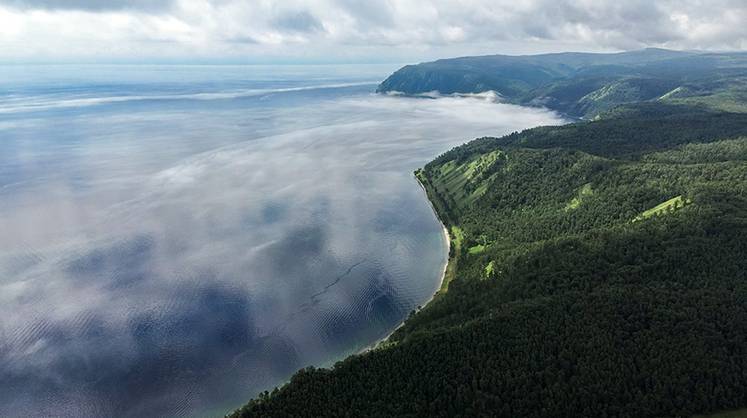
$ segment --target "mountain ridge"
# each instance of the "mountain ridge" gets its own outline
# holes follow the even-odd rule
[[[733,107],[747,96],[747,54],[683,51],[650,48],[642,50],[609,54],[572,52],[534,55],[490,55],[444,59],[401,67],[376,87],[378,93],[399,93],[413,96],[433,92],[444,94],[477,93],[491,90],[497,92],[504,101],[515,104],[546,107],[573,117],[592,118],[618,105],[645,101],[688,102],[714,106],[713,95],[739,96],[738,100],[732,100],[729,104]],[[718,83],[728,76],[732,81],[727,88]],[[741,104],[740,110],[747,111]]]

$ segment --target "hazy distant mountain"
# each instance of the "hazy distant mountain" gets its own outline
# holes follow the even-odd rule
[[[657,100],[672,102],[697,102],[724,108],[742,101],[747,95],[747,53],[710,53],[673,51],[661,49],[645,49],[637,51],[609,54],[583,53],[564,53],[522,56],[496,55],[447,59],[403,67],[381,83],[377,90],[382,93],[397,92],[409,95],[437,92],[443,94],[484,92],[490,90],[497,92],[506,102],[547,107],[576,117],[592,117],[619,104]]]

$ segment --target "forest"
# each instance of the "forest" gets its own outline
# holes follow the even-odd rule
[[[521,56],[494,55],[445,59],[402,67],[379,85],[378,92],[418,96],[445,95],[494,91],[503,102],[548,108],[573,117],[591,119],[620,105],[647,102],[664,102],[670,104],[698,104],[721,110],[736,112],[747,112],[747,54],[742,52],[722,53],[710,53],[649,48],[641,50],[609,54],[591,53],[561,53]]]
[[[747,114],[718,111],[706,106],[646,103],[615,108],[594,120],[556,127],[540,127],[497,138],[481,138],[447,152],[416,172],[444,224],[462,240],[449,256],[455,276],[426,307],[414,314],[378,349],[342,360],[329,369],[308,368],[298,372],[286,386],[261,394],[230,416],[239,417],[681,417],[747,407]]]

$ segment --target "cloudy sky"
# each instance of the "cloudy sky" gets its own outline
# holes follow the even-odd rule
[[[600,51],[624,50],[652,46],[682,49],[747,50],[747,0],[279,0],[0,0],[0,61],[196,61],[271,62],[407,62],[447,56],[496,53],[528,53],[567,50]]]

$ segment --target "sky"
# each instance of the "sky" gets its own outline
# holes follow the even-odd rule
[[[512,54],[565,51],[617,51],[653,47],[713,50],[747,50],[747,0],[347,0],[0,0],[0,62],[167,62],[318,63],[413,62],[441,57],[501,53]]]

